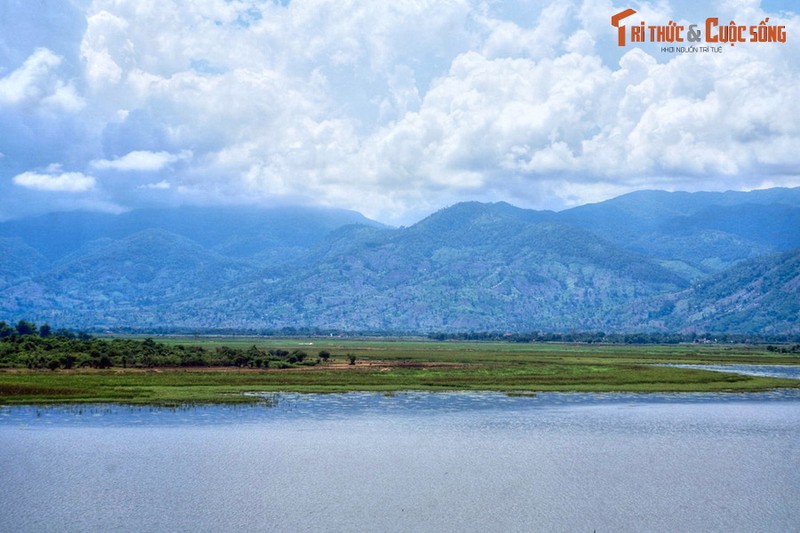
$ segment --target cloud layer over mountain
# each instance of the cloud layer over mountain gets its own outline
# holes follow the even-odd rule
[[[746,1],[710,3],[684,2],[484,2],[461,0],[376,2],[317,0],[270,2],[251,0],[193,2],[122,0],[11,2],[0,5],[0,132],[0,219],[56,210],[87,209],[114,212],[150,205],[229,203],[309,203],[355,209],[384,222],[406,223],[441,206],[465,199],[508,200],[525,207],[559,209],[643,188],[675,190],[737,190],[800,185],[800,123],[790,118],[800,116],[800,19],[790,3]],[[697,23],[711,16],[753,25],[767,18],[786,27],[788,43],[750,43],[724,47],[722,53],[675,54],[650,44],[618,48],[610,16],[631,6],[650,24]]]

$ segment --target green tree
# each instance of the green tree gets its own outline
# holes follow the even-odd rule
[[[238,367],[242,367],[249,366],[251,359],[247,352],[241,350],[237,350],[233,363]]]
[[[77,356],[73,354],[66,354],[61,357],[59,361],[61,366],[65,369],[72,369],[75,364],[78,360]]]
[[[357,359],[356,355],[352,354],[347,354],[347,357],[349,361],[349,365],[355,365],[356,363],[356,359]]]
[[[227,346],[223,346],[221,347],[217,347],[215,351],[216,356],[215,358],[218,365],[225,366],[233,365],[237,355],[237,351]]]
[[[34,323],[23,320],[19,320],[16,326],[17,333],[21,336],[30,335],[37,335],[37,328]]]
[[[54,336],[59,337],[66,339],[73,339],[78,338],[76,334],[69,330],[64,328],[61,328],[54,331],[53,334]]]
[[[15,333],[15,329],[4,321],[0,321],[0,338],[5,338],[11,336]]]
[[[318,355],[320,359],[324,362],[328,362],[329,359],[331,355],[330,352],[329,352],[325,350],[321,350]]]
[[[50,325],[46,323],[39,328],[39,336],[42,338],[46,338],[51,336],[52,334],[52,329]]]

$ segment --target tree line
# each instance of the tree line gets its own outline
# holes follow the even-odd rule
[[[322,350],[314,357],[302,350],[262,349],[255,345],[245,348],[223,346],[210,349],[202,346],[171,345],[149,339],[105,339],[66,330],[54,330],[47,325],[37,326],[31,322],[21,321],[16,326],[12,326],[0,321],[0,368],[60,369],[89,368],[105,369],[113,368],[193,367],[286,368],[301,366],[311,366],[327,362],[333,357],[330,352]],[[355,363],[355,357],[348,354],[351,364]]]
[[[47,323],[37,326],[35,323],[24,320],[20,320],[14,325],[10,325],[4,321],[0,321],[0,339],[18,336],[38,336],[42,338],[57,337],[69,339],[80,338],[84,340],[91,338],[91,336],[84,332],[77,333],[67,329],[54,329]]]

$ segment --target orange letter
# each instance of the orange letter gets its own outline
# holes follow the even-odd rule
[[[707,18],[706,23],[706,42],[714,43],[718,42],[718,36],[712,36],[712,26],[718,26],[718,18],[713,17],[711,18]]]
[[[612,26],[618,28],[618,46],[625,46],[625,31],[626,27],[619,25],[620,21],[636,13],[636,11],[629,8],[611,17],[611,22]]]

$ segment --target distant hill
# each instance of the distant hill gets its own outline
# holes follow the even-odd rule
[[[139,322],[155,323],[160,309],[174,305],[202,294],[220,290],[256,269],[245,262],[224,257],[176,234],[150,228],[119,240],[99,239],[86,245],[40,275],[20,283],[4,292],[5,305],[23,312],[28,309],[49,309],[54,323],[71,323],[79,317],[81,322],[87,325],[98,317],[104,317],[104,326],[125,326],[128,316]]]
[[[48,264],[47,259],[37,250],[29,246],[19,238],[12,238],[0,237],[0,290],[17,284],[45,270]]]
[[[564,329],[605,327],[613,318],[615,308],[634,298],[645,298],[664,291],[674,291],[688,286],[685,280],[647,258],[627,251],[584,230],[552,222],[527,222],[525,212],[510,212],[506,205],[460,204],[435,214],[408,229],[381,231],[352,228],[338,232],[318,247],[313,262],[281,279],[242,286],[201,302],[195,309],[226,308],[228,316],[239,321],[248,315],[276,328],[311,323],[323,328],[422,331],[488,329],[526,330],[531,328]]]
[[[800,189],[776,188],[753,192],[696,193],[653,191],[633,192],[605,202],[578,207],[558,214],[558,219],[593,231],[626,248],[660,260],[669,268],[695,279],[720,271],[742,260],[778,251],[785,251],[800,246]]]
[[[42,216],[0,223],[0,237],[18,238],[51,260],[58,260],[91,242],[104,238],[119,240],[147,229],[164,230],[194,241],[205,248],[236,257],[269,255],[276,250],[288,250],[303,249],[313,245],[334,229],[349,224],[381,225],[353,211],[335,209],[304,207],[284,207],[264,209],[238,206],[234,207],[185,207],[137,210],[121,214],[92,213],[79,211],[47,214]]]
[[[188,208],[141,210],[119,215],[74,212],[0,223],[0,320],[25,319],[84,328],[161,327],[270,329],[299,327],[349,331],[444,332],[483,331],[544,331],[797,333],[799,321],[800,188],[734,193],[675,193],[644,191],[560,212],[526,210],[504,203],[465,202],[443,209],[406,228],[389,228],[351,211],[310,208]]]
[[[670,327],[687,331],[707,332],[774,333],[800,334],[800,248],[788,252],[751,259],[702,281],[689,290],[664,299],[672,309],[665,323]]]

